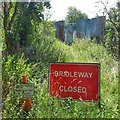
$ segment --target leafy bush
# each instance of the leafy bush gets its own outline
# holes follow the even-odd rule
[[[28,64],[26,63],[27,61],[24,56],[23,54],[20,56],[14,55],[12,56],[10,55],[6,57],[8,58],[4,59],[3,57],[3,67],[2,71],[3,85],[3,92],[4,90],[3,94],[3,98],[5,98],[5,97],[8,93],[10,88],[13,89],[13,87],[17,84],[21,82],[21,79],[24,74],[27,74],[27,77],[30,78],[30,72],[33,68],[32,69],[31,64]]]
[[[107,28],[105,38],[105,45],[108,50],[109,51],[114,55],[112,56],[116,56],[114,57],[118,59],[117,60],[119,59],[119,49],[120,33],[120,21],[119,23],[120,19],[119,15],[120,13],[120,1],[118,1],[120,0],[116,1],[116,6],[109,9],[109,11],[107,11],[106,7],[105,9],[106,14],[107,12],[108,18],[106,24],[107,22]],[[107,6],[103,6],[105,7]]]
[[[113,56],[115,56],[117,59],[118,57],[119,52],[118,54],[119,51],[119,37],[118,36],[119,32],[117,35],[117,31],[116,33],[114,26],[108,21],[107,23],[109,24],[107,26],[109,27],[106,29],[105,40],[105,46],[109,52],[111,52]]]

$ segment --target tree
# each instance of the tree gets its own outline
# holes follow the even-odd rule
[[[112,54],[115,55],[118,59],[118,56],[120,53],[118,53],[119,51],[120,33],[119,35],[120,31],[120,15],[119,17],[120,13],[120,1],[117,2],[115,7],[113,7],[109,9],[108,8],[108,3],[109,2],[105,3],[101,0],[102,1],[96,2],[100,4],[100,2],[103,6],[103,10],[102,10],[106,16],[108,16],[107,22],[106,25],[107,23],[106,36],[105,34],[106,39],[105,44],[108,50],[109,50],[114,53]]]
[[[106,3],[105,4],[102,0],[96,3],[101,3],[103,6],[103,10],[104,14],[108,16],[108,21],[111,22],[111,23],[116,31],[116,32],[120,32],[120,21],[119,23],[120,19],[119,15],[120,13],[120,2],[119,0],[116,4],[116,7],[111,7],[113,8],[108,9],[108,5],[107,7],[108,2]]]
[[[44,8],[50,8],[50,3],[48,2],[37,3],[37,2],[19,2],[3,2],[2,9],[3,7],[3,27],[5,36],[6,52],[4,53],[17,52],[16,50],[18,47],[19,46],[24,44],[26,40],[30,33],[32,33],[32,25],[33,27],[32,21],[36,21],[36,23],[42,22],[41,21],[43,18],[44,20]],[[13,49],[14,48],[16,49]]]
[[[72,6],[68,8],[68,11],[66,17],[66,21],[67,25],[69,23],[75,23],[77,19],[84,19],[89,17],[84,13],[83,13],[75,7],[72,7]]]

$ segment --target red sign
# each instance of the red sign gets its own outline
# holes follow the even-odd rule
[[[101,65],[97,64],[86,64],[62,63],[51,63],[50,66],[50,72],[49,91],[51,96],[61,98],[70,98],[80,100],[89,101],[93,101],[98,102],[99,100],[99,66]]]

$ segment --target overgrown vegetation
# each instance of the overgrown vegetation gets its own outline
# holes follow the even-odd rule
[[[116,87],[118,84],[118,77],[117,64],[114,60],[112,56],[113,55],[108,54],[108,53],[104,47],[88,40],[82,40],[78,39],[72,46],[68,46],[58,41],[55,41],[48,52],[49,53],[53,52],[52,53],[49,59],[47,58],[48,61],[53,62],[78,62],[82,63],[84,62],[97,63],[101,63],[101,108],[99,109],[96,103],[75,101],[70,99],[66,100],[62,100],[55,98],[51,98],[49,95],[48,89],[49,75],[48,71],[49,69],[49,63],[46,64],[46,61],[42,61],[38,63],[34,64],[29,64],[24,57],[25,56],[18,57],[12,56],[8,56],[6,61],[5,61],[3,66],[4,70],[3,75],[4,80],[10,81],[11,84],[14,84],[10,89],[6,99],[4,102],[4,106],[3,117],[12,118],[16,118],[16,117],[20,118],[24,117],[22,111],[18,111],[19,105],[19,99],[15,99],[14,95],[14,91],[15,83],[20,83],[22,74],[26,73],[28,77],[29,82],[33,83],[35,86],[35,90],[33,98],[33,107],[28,116],[30,118],[118,118],[118,90]],[[40,58],[36,56],[36,60]]]
[[[107,6],[108,2],[106,3],[105,4],[102,0],[97,3],[101,3],[103,7],[103,11],[108,18],[106,22],[106,26],[105,41],[105,47],[106,47],[108,51],[110,51],[113,55],[114,56],[118,59],[119,59],[119,54],[120,56],[119,50],[120,34],[120,16],[119,18],[120,10],[120,1],[118,0],[118,3],[117,1],[116,6],[109,9],[108,8]]]
[[[111,37],[109,31],[107,31],[106,38],[107,43],[106,42],[104,46],[96,43],[96,40],[82,39],[76,39],[74,43],[70,47],[64,43],[59,41],[55,36],[55,29],[50,21],[45,21],[43,15],[44,7],[50,7],[49,3],[44,4],[30,3],[4,3],[4,7],[3,22],[2,29],[4,42],[3,51],[3,56],[2,60],[3,64],[2,74],[3,86],[3,118],[16,118],[20,119],[25,117],[26,118],[118,118],[118,68],[118,63],[114,59],[113,55],[107,50],[111,44],[107,44],[111,40]],[[48,89],[49,75],[49,64],[52,62],[67,62],[90,63],[101,63],[101,80],[100,78],[101,84],[101,108],[99,109],[96,103],[75,101],[70,99],[64,100],[50,97]],[[34,95],[32,99],[33,103],[33,107],[28,113],[24,113],[19,107],[19,101],[22,97],[20,96],[16,98],[14,93],[16,85],[17,84],[21,83],[21,80],[24,73],[26,73],[27,77],[29,83],[34,83]],[[33,15],[37,16],[33,20]],[[27,10],[28,16],[25,15]],[[31,16],[31,11],[34,13]],[[11,25],[10,29],[7,28]],[[11,15],[14,15],[13,19]],[[37,19],[39,15],[40,19]],[[8,21],[5,20],[8,19]],[[22,21],[19,20],[22,19]]]

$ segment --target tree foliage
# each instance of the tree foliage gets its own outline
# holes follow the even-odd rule
[[[116,7],[109,8],[111,9],[109,11],[104,3],[103,2],[104,8],[104,9],[106,13],[108,16],[107,25],[106,34],[105,39],[106,37],[106,42],[105,42],[107,49],[111,51],[112,53],[113,51],[113,55],[114,55],[118,58],[119,53],[117,52],[119,52],[119,48],[120,34],[120,15],[119,17],[120,13],[120,2],[119,0],[116,4]]]
[[[88,18],[88,16],[84,13],[83,13],[75,7],[72,7],[72,6],[68,8],[68,13],[67,11],[66,19],[67,23],[75,23],[77,19],[81,19]]]
[[[6,50],[7,52],[11,52],[13,53],[20,50],[21,46],[23,46],[23,44],[25,44],[27,37],[33,32],[32,29],[33,26],[32,23],[34,20],[36,23],[40,23],[43,18],[44,20],[44,8],[50,8],[50,3],[48,2],[41,3],[33,2],[20,2],[22,3],[14,2],[4,2],[2,8],[3,6],[3,25],[5,36]]]
[[[101,3],[102,7],[103,8],[99,9],[99,13],[101,10],[103,14],[107,16],[106,19],[107,17],[106,24],[106,28],[105,41],[105,45],[108,50],[108,51],[112,52],[114,56],[118,59],[119,53],[120,55],[119,50],[120,34],[120,2],[119,0],[116,2],[116,6],[109,8],[108,6],[109,2],[105,2],[102,0],[101,0],[97,2],[99,6]],[[99,8],[98,5],[97,7]]]

